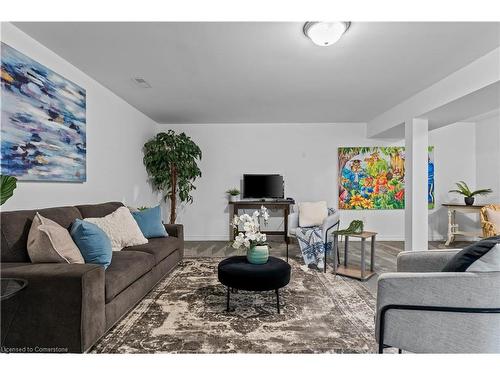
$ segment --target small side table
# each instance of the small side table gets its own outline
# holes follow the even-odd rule
[[[464,214],[473,213],[480,214],[483,205],[471,205],[469,206],[461,204],[449,204],[441,204],[448,209],[448,225],[447,240],[444,246],[448,246],[456,239],[454,238],[458,235],[469,237],[482,237],[482,233],[479,229],[477,232],[469,232],[460,230],[459,226],[456,222],[455,216],[457,211]]]
[[[334,262],[334,273],[340,275],[360,280],[361,281],[366,281],[375,274],[374,270],[375,260],[375,240],[377,233],[365,231],[359,234],[353,234],[345,235],[345,241],[344,260],[343,265],[337,266],[337,262]],[[353,267],[349,267],[348,263],[349,237],[361,238],[361,259],[359,268]],[[366,239],[371,238],[370,267],[369,271],[366,270],[365,259],[365,251]],[[338,238],[340,234],[336,231],[334,232],[334,244],[333,242],[334,259],[336,259],[338,252]]]

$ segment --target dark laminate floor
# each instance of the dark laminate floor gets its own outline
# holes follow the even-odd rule
[[[403,250],[404,244],[402,241],[376,241],[376,252],[375,267],[376,275],[362,284],[375,294],[378,275],[385,272],[394,272],[396,269],[396,260],[397,254]],[[229,256],[245,254],[243,250],[234,250],[227,241],[186,241],[185,246],[185,257],[211,257],[224,258]],[[359,264],[360,256],[360,241],[349,241],[349,264]],[[272,256],[286,257],[286,244],[279,242],[270,242],[271,247],[270,252]],[[293,243],[289,245],[289,255],[301,261],[302,261],[297,243]],[[443,242],[433,241],[429,243],[429,249],[446,249]],[[471,242],[457,242],[448,248],[462,248]],[[344,244],[341,241],[340,248],[342,253]],[[369,251],[369,245],[367,242],[367,251]],[[330,268],[327,272],[331,272]],[[328,263],[330,264],[331,258]]]

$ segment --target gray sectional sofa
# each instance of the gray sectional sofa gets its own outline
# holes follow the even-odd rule
[[[9,330],[4,347],[11,350],[17,348],[37,348],[36,351],[84,352],[91,348],[95,342],[150,291],[154,285],[175,268],[182,259],[184,246],[182,225],[164,225],[170,237],[150,239],[148,244],[126,248],[118,252],[114,252],[111,264],[105,271],[102,266],[91,264],[69,264],[55,263],[31,264],[26,246],[31,223],[37,211],[43,216],[52,220],[67,228],[76,218],[102,217],[111,213],[124,204],[117,202],[110,202],[101,204],[5,212],[1,212],[1,257],[0,272],[2,278],[20,278],[28,281],[28,286],[22,294],[18,310]]]

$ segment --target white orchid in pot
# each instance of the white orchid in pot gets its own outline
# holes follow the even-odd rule
[[[261,220],[263,220],[265,226],[268,222],[269,216],[267,209],[263,205],[260,210],[256,210],[252,215],[244,214],[239,216],[235,214],[232,223],[235,233],[235,239],[232,245],[236,250],[244,246],[247,250],[247,259],[250,263],[257,264],[263,264],[267,262],[269,255],[269,247],[266,241],[266,234],[260,233]],[[244,232],[238,232],[239,226],[242,225]]]

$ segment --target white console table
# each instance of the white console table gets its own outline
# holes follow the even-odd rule
[[[479,214],[482,207],[482,205],[474,205],[470,206],[459,204],[443,204],[444,207],[447,207],[448,211],[448,234],[446,244],[444,245],[449,246],[455,239],[455,235],[460,235],[468,237],[481,237],[483,233],[479,230],[478,232],[469,232],[460,230],[455,218],[456,212],[465,213],[474,213]]]

